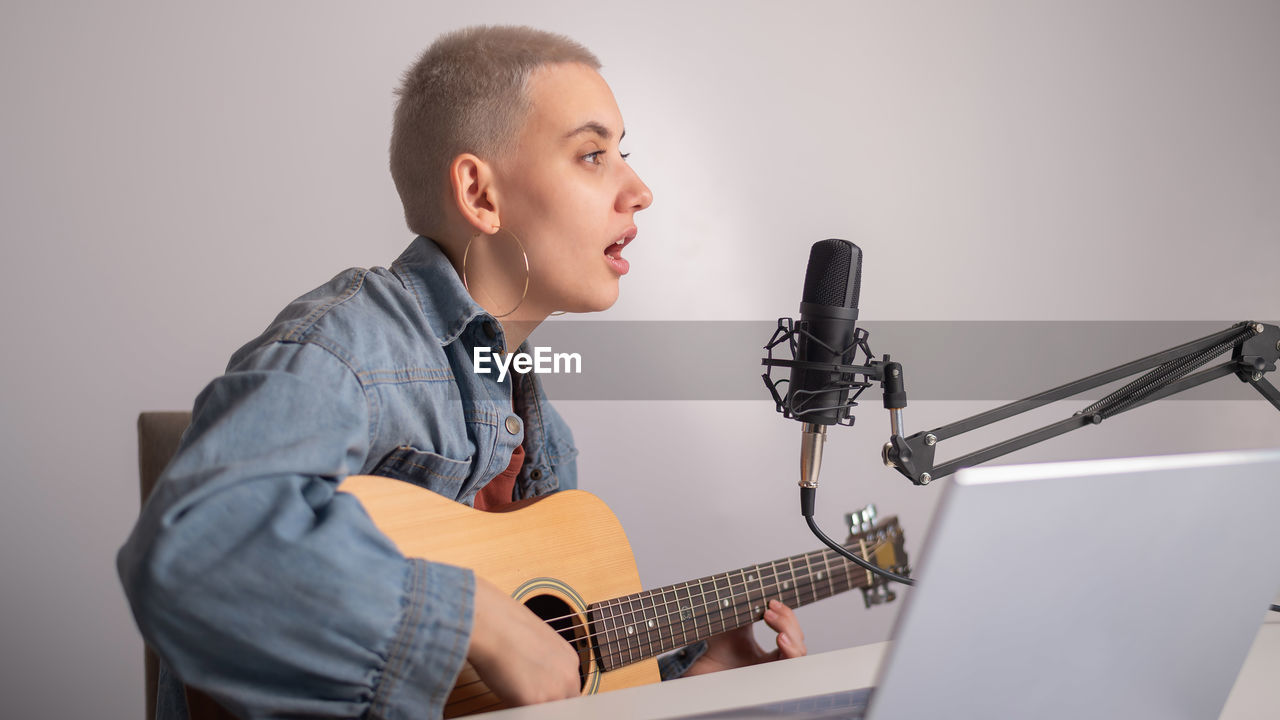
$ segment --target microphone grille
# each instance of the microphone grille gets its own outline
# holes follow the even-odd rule
[[[803,302],[838,307],[857,308],[860,291],[861,269],[861,250],[853,242],[837,239],[829,239],[815,243],[812,247],[806,273],[803,294]]]

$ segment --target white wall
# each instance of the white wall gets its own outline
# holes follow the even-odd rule
[[[619,302],[606,319],[769,320],[795,311],[808,244],[831,235],[858,240],[866,253],[862,317],[877,320],[1233,320],[1280,318],[1280,134],[1280,4],[1273,2],[659,2],[619,9],[596,2],[524,3],[45,3],[24,0],[0,9],[0,198],[4,358],[0,386],[5,495],[0,505],[1,691],[14,715],[136,717],[142,713],[141,644],[115,577],[114,556],[137,512],[134,420],[141,410],[185,408],[239,344],[256,334],[284,303],[350,265],[388,264],[409,240],[385,165],[393,89],[403,68],[441,31],[479,22],[528,23],[574,36],[599,53],[626,119],[631,162],[654,190]],[[796,428],[762,402],[568,402],[560,408],[576,428],[584,483],[618,508],[650,585],[678,581],[815,547],[795,511]],[[1280,445],[1280,415],[1261,402],[1175,402],[1015,457],[1035,460]],[[885,424],[873,404],[858,428],[832,435],[819,510],[832,529],[840,512],[871,501],[900,516],[916,548],[940,488],[914,489],[877,464]],[[850,595],[805,610],[812,650],[885,638],[895,609],[867,611]],[[964,416],[991,403],[919,402],[908,417],[916,429]],[[683,461],[671,469],[648,460],[655,446]],[[669,530],[688,522],[704,529],[683,539]]]

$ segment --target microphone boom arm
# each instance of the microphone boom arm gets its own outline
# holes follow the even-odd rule
[[[1280,411],[1280,391],[1265,378],[1266,373],[1275,371],[1280,354],[1280,326],[1244,321],[1219,332],[943,426],[902,437],[900,408],[905,406],[905,393],[894,412],[891,438],[882,451],[883,461],[917,485],[925,485],[965,467],[976,465],[1113,416],[1231,374],[1251,385]],[[934,460],[937,446],[942,441],[1146,370],[1151,371],[1066,419],[937,465]],[[1232,359],[1210,368],[1187,374],[1230,349]],[[886,407],[891,406],[886,390]]]

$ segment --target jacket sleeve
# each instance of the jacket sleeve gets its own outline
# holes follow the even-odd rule
[[[355,497],[335,491],[342,477],[360,472],[370,446],[371,402],[353,371],[334,355],[313,344],[274,343],[209,385],[196,400],[191,427],[118,556],[118,572],[143,637],[185,683],[198,687],[237,715],[255,717],[340,717],[403,718],[438,717],[465,658],[472,621],[474,577],[469,570],[404,557],[374,526]]]

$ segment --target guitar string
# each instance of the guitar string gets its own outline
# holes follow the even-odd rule
[[[754,571],[756,575],[761,575],[760,569],[771,565],[775,581],[778,574],[778,566],[786,563],[788,569],[793,575],[793,583],[797,564],[803,564],[811,568],[815,564],[814,560],[829,567],[833,560],[839,563],[837,570],[845,570],[849,567],[857,567],[851,562],[828,549],[817,550],[764,564],[727,572],[684,583],[682,589],[678,584],[638,593],[620,598],[615,598],[593,605],[597,608],[608,608],[619,607],[626,602],[639,602],[645,597],[661,597],[659,590],[663,594],[681,589],[690,590],[695,583],[705,598],[705,592],[700,589],[705,581],[710,580],[714,583],[717,578],[730,576],[736,574],[743,576],[749,571]],[[866,554],[871,555],[890,542],[890,538],[868,545]],[[548,623],[578,618],[581,613],[571,613],[566,615],[543,620]],[[580,630],[584,625],[567,626],[564,630]],[[616,617],[622,617],[630,613],[634,617],[635,610],[629,610]],[[668,606],[670,602],[661,599],[661,605]],[[678,613],[668,613],[664,618],[669,618]],[[749,581],[743,580],[744,586]],[[860,569],[861,574],[867,572]],[[732,579],[729,587],[733,587]],[[757,579],[749,582],[759,582]],[[857,550],[861,548],[851,548]]]
[[[728,587],[720,590],[730,590],[729,598],[717,597],[717,603],[727,599],[731,600],[736,609],[744,598],[749,606],[752,601],[752,593],[761,592],[759,599],[763,600],[769,594],[763,586],[764,579],[763,574],[758,572],[761,566],[752,567],[759,579],[746,580],[747,568],[721,575],[730,580]],[[795,582],[796,561],[806,564],[806,570],[802,571],[809,573],[799,578],[802,582],[812,577],[817,577],[813,570],[813,565],[822,565],[821,573],[826,573],[829,578],[834,576],[831,571],[831,560],[837,561],[836,572],[844,571],[847,575],[854,564],[830,551],[815,551],[787,559],[793,577],[791,582]],[[621,608],[623,603],[642,602],[639,610],[628,609],[609,619],[626,618],[630,621],[617,625],[613,628],[585,634],[582,639],[592,639],[609,632],[618,632],[620,628],[636,624],[637,613],[644,613],[643,600],[628,600],[619,598],[595,605],[596,610]],[[652,617],[641,617],[642,625],[651,619],[668,621],[682,613],[679,606],[680,598],[677,594],[675,602],[676,610],[670,610],[673,603],[664,599],[649,606],[656,611],[660,603],[665,614]],[[771,587],[777,591],[777,595],[781,597],[783,589],[778,581],[777,563],[774,563],[773,578],[770,582]],[[826,579],[820,577],[810,583],[809,588],[821,588],[824,592],[832,586]],[[710,608],[712,604],[706,602],[707,591],[702,590],[702,581],[698,580],[698,593],[703,597],[703,607]],[[576,631],[585,629],[590,623],[590,621],[566,627],[562,629]],[[683,589],[689,593],[689,600],[693,600],[692,583],[687,583]],[[727,576],[737,574],[742,578],[741,586],[732,579]],[[687,622],[692,622],[707,615],[692,614]],[[869,551],[879,549],[887,540],[869,547]],[[577,613],[554,619],[559,620],[579,617]],[[670,586],[672,590],[664,590],[663,595],[675,592],[677,588]],[[865,577],[865,570],[859,570],[858,579]],[[655,596],[639,593],[640,598],[647,596],[651,598]],[[750,586],[753,582],[758,587],[753,590]],[[739,589],[746,595],[739,597]],[[799,588],[794,591],[798,598]],[[713,592],[717,589],[712,587]]]
[[[849,570],[857,566],[840,558],[842,566],[833,570],[826,569],[822,571],[826,576],[805,586],[795,585],[786,591],[776,580],[767,587],[762,585],[763,578],[752,581],[744,581],[742,586],[745,590],[745,604],[733,595],[728,598],[736,601],[727,609],[719,603],[726,598],[718,597],[716,602],[706,602],[707,593],[701,592],[703,599],[702,607],[708,612],[691,614],[688,621],[683,622],[679,633],[684,636],[682,640],[676,640],[674,623],[670,627],[674,632],[664,639],[661,626],[657,628],[657,640],[642,641],[639,635],[619,635],[616,641],[629,641],[624,644],[620,642],[614,642],[615,651],[599,656],[602,660],[615,658],[624,654],[632,655],[640,651],[644,656],[635,660],[647,658],[653,647],[668,639],[676,641],[671,649],[688,643],[689,629],[682,627],[687,622],[695,633],[714,627],[718,620],[724,631],[734,628],[727,628],[726,618],[731,608],[735,627],[759,621],[763,616],[763,609],[758,617],[750,608],[757,600],[763,602],[772,596],[781,600],[785,592],[794,593],[799,604],[805,604],[800,595],[804,590],[817,596],[820,592],[823,598],[858,587],[865,587],[860,582],[865,576],[865,570],[859,570],[856,575],[851,576]],[[618,629],[627,625],[621,625],[589,635],[593,637],[610,632],[625,632]],[[748,609],[749,622],[740,622],[741,609]],[[650,635],[654,633],[642,627],[641,632]],[[667,613],[666,619],[681,613]],[[758,585],[757,589],[750,588],[752,584]],[[708,620],[704,625],[700,620]],[[759,598],[753,595],[760,592]],[[647,643],[649,650],[643,648]],[[660,650],[653,655],[666,651]],[[838,585],[842,587],[833,591]],[[692,592],[689,599],[693,599]]]
[[[777,566],[785,562],[792,563],[789,567],[793,575],[791,582],[794,586],[786,590],[796,595],[798,601],[802,591],[807,590],[815,595],[819,592],[825,593],[841,582],[849,585],[830,594],[842,592],[858,587],[865,587],[849,577],[849,568],[856,567],[853,563],[837,555],[832,550],[812,552],[790,557],[783,561],[775,561],[769,564],[773,566],[774,579],[768,584],[777,591],[777,597],[782,597],[784,590],[777,577],[778,570]],[[688,630],[683,628],[684,624],[688,623],[695,632],[715,626],[717,618],[723,627],[728,609],[721,609],[720,601],[731,599],[734,623],[738,622],[741,609],[748,609],[757,600],[764,600],[769,597],[769,588],[765,587],[763,574],[758,572],[760,566],[753,566],[754,574],[759,578],[755,580],[746,580],[747,568],[711,577],[727,576],[737,572],[743,579],[741,586],[731,581],[728,588],[713,587],[712,591],[729,589],[732,593],[727,597],[717,596],[716,602],[707,602],[705,591],[698,589],[703,599],[701,605],[708,612],[691,614],[687,621],[681,621],[681,634],[686,636],[684,640],[677,642],[671,649],[688,642]],[[660,645],[665,639],[660,631],[667,626],[659,626],[657,641],[651,640],[646,643],[637,643],[635,647],[618,647],[618,643],[611,644],[618,649],[610,653],[597,655],[598,661],[611,660],[624,654],[631,655],[638,651],[647,654],[631,662],[647,658],[655,645]],[[812,558],[821,559],[825,567],[819,572],[826,575],[805,586],[795,582],[794,560],[802,560],[810,566],[807,570],[808,575],[802,577],[800,581],[819,576],[812,569],[813,563],[807,562]],[[587,633],[573,640],[579,642],[595,639],[610,632],[620,632],[618,628],[635,623],[626,623],[610,629]],[[618,608],[624,602],[635,602],[618,598],[596,606],[596,608],[611,607]],[[644,617],[644,621],[653,620],[668,620],[683,613],[676,611],[653,617]],[[590,625],[590,621],[556,630],[560,632],[567,630],[582,630]],[[629,610],[610,619],[621,618],[630,615],[634,621],[636,612],[643,612],[645,608],[641,607],[640,611]],[[875,551],[890,541],[886,539],[868,547],[868,552]],[[454,687],[454,691],[483,682],[481,679]],[[579,617],[577,613],[543,621],[549,623],[553,621]],[[833,571],[829,566],[829,561],[835,559],[841,564]],[[619,636],[618,640],[629,639],[640,640],[636,635]],[[867,571],[859,569],[854,577],[862,579]],[[663,600],[660,604],[665,608],[671,606],[670,602]],[[837,577],[842,570],[846,577],[842,580]],[[692,584],[686,584],[685,590],[692,591]],[[713,608],[717,609],[716,617],[709,611]],[[644,650],[643,644],[649,644],[650,651]],[[757,598],[753,598],[752,593],[763,593]],[[759,586],[753,590],[750,586],[753,582]],[[751,612],[752,623],[758,621]],[[674,632],[668,639],[675,640]],[[707,620],[706,624],[700,624],[700,620]],[[743,595],[738,595],[739,588],[743,591]],[[693,600],[693,595],[690,591],[689,600]],[[699,589],[702,585],[702,581],[698,580]],[[665,649],[652,654],[661,654]],[[664,590],[664,594],[675,590]],[[678,608],[679,598],[675,600]],[[674,624],[670,624],[671,629],[674,630]],[[653,609],[657,609],[657,605],[653,604]],[[615,603],[613,606],[606,603]]]
[[[657,638],[645,640],[644,636],[630,635],[621,635],[610,645],[612,651],[599,655],[602,662],[615,660],[623,657],[634,658],[624,665],[686,645],[691,641],[689,635],[698,636],[705,630],[710,630],[720,624],[722,633],[763,619],[763,610],[758,613],[751,606],[761,607],[756,601],[763,602],[769,599],[769,592],[757,598],[750,594],[756,592],[748,588],[747,603],[734,603],[727,609],[718,604],[707,604],[705,613],[695,613],[686,621],[682,622],[677,634],[677,628],[671,624],[672,633],[664,637],[661,628],[657,628]],[[808,588],[811,592],[824,594],[833,588],[845,584],[847,580],[830,579],[821,581]],[[858,586],[851,583],[839,591],[851,589]],[[664,648],[665,641],[673,641],[670,648]],[[747,621],[741,620],[744,609],[747,613]],[[776,597],[783,596],[780,590]]]
[[[659,634],[658,642],[651,641],[647,643],[651,648],[645,650],[642,643],[634,647],[622,647],[613,652],[596,655],[597,662],[591,664],[591,668],[586,674],[586,679],[590,679],[593,673],[600,672],[598,664],[606,660],[612,660],[625,654],[629,656],[639,651],[642,656],[626,661],[623,665],[629,664],[661,654],[664,650],[652,651],[653,646],[659,644],[665,639]],[[855,584],[850,578],[840,582],[835,574],[829,574],[828,578],[814,584],[811,590],[813,592],[825,592],[838,584],[848,581],[849,585],[841,590],[836,590],[834,594],[863,586]],[[718,619],[710,612],[702,614],[697,614],[691,617],[689,623],[694,631],[699,631],[713,627]],[[481,678],[455,686],[451,692],[455,692],[484,682]],[[483,693],[454,701],[446,704],[447,707],[470,701],[485,695]],[[739,623],[739,609],[747,606],[736,603],[733,607],[733,622]],[[589,634],[574,640],[580,641],[596,637],[608,631],[601,632]],[[675,643],[670,649],[674,649],[690,641],[686,638]],[[720,624],[724,627],[726,612],[722,610],[719,614]],[[576,649],[583,660],[590,660],[590,651],[584,657],[582,649]],[[704,607],[711,608],[720,608],[715,603],[709,603]],[[750,623],[742,623],[728,629],[734,629]],[[689,629],[682,629],[681,633],[687,636]],[[751,600],[749,593],[755,591],[748,590],[747,600]],[[701,620],[708,620],[704,625],[697,622]],[[675,636],[671,634],[670,639],[675,640]],[[750,622],[757,622],[755,618]],[[853,567],[852,563],[846,564]],[[861,571],[864,575],[866,571]],[[748,607],[752,603],[748,602]],[[754,618],[754,613],[750,617]]]
[[[709,609],[713,607],[723,616],[722,604],[727,598],[736,609],[744,598],[749,606],[756,600],[762,601],[771,595],[781,598],[787,593],[793,594],[798,604],[805,604],[800,595],[805,589],[814,594],[819,589],[825,591],[831,587],[829,579],[853,565],[831,553],[819,553],[815,555],[808,554],[773,564],[762,572],[762,566],[754,566],[748,576],[748,568],[715,576],[709,585],[703,580],[687,582],[682,588],[673,586],[670,590],[654,591],[607,601],[596,606],[597,610],[622,609],[621,613],[609,616],[611,620],[623,620],[611,629],[602,632],[626,632],[622,629],[629,626],[639,627],[643,633],[649,620],[668,620],[685,612],[690,608],[681,609],[680,601],[686,599],[703,608]],[[650,602],[650,609],[668,611],[663,615],[649,617],[644,606],[644,598],[657,599],[656,603]],[[724,587],[715,584],[716,577],[728,580],[728,585]],[[681,598],[677,590],[685,590],[688,598]],[[784,568],[791,574],[789,579],[782,578]],[[839,564],[833,569],[830,562],[838,558]],[[796,560],[805,567],[797,571]],[[690,614],[690,621],[703,616]],[[667,595],[675,595],[674,601],[665,599]],[[708,601],[708,595],[715,595],[715,601]],[[726,597],[720,594],[727,590],[730,594]],[[745,594],[739,598],[739,589]],[[631,607],[634,602],[639,608]],[[816,564],[820,569],[814,570]]]
[[[596,655],[597,662],[590,665],[590,669],[586,674],[586,679],[590,679],[593,673],[600,672],[599,663],[619,657],[625,654],[629,656],[638,652],[642,655],[622,664],[631,664],[666,651],[664,650],[653,651],[653,647],[665,639],[660,633],[658,642],[650,641],[648,651],[643,647],[644,643],[631,647],[619,648],[613,652]],[[691,628],[681,629],[681,633],[687,635],[691,629],[696,632],[711,628],[718,624],[724,626],[728,611],[720,611],[718,615],[711,612],[693,615],[687,623]],[[811,592],[824,592],[838,585],[849,584],[836,593],[862,586],[853,583],[851,579],[840,580],[834,572],[822,581],[814,583]],[[740,623],[740,610],[750,606],[752,599],[749,594],[746,598],[749,602],[745,605],[738,603],[733,606],[733,629],[750,623]],[[478,697],[483,697],[483,693],[447,703],[446,707],[472,701]],[[480,678],[454,687],[452,692],[483,683]],[[575,648],[584,661],[590,660],[590,650],[584,654],[582,649]],[[603,631],[575,639],[579,641],[605,634]],[[686,637],[674,644],[670,649],[674,649],[682,644],[686,644],[690,641]],[[705,607],[720,609],[719,604],[707,603]],[[752,618],[751,622],[755,622],[754,613],[748,616]],[[670,635],[669,639],[675,640],[675,635]],[[748,589],[748,593],[756,592]],[[708,622],[702,623],[702,619]]]
[[[817,550],[770,563],[774,576],[770,583],[771,587],[778,590],[778,596],[782,595],[782,588],[778,581],[778,566],[786,562],[794,577],[797,572],[801,572],[801,581],[818,576],[813,570],[815,559],[824,567],[821,572],[826,574],[826,578],[814,581],[806,587],[797,585],[793,591],[799,600],[799,593],[806,589],[815,594],[819,591],[825,593],[837,583],[838,574],[842,569],[846,577],[842,582],[848,582],[849,586],[839,592],[862,586],[849,577],[850,569],[857,566],[830,550]],[[758,599],[763,600],[768,596],[767,588],[763,587],[764,575],[759,573],[761,579],[749,581],[745,579],[748,569],[757,571],[763,566],[759,565],[710,577],[714,578],[723,576],[727,579],[736,572],[743,580],[740,586],[731,580],[728,588],[718,588],[722,591],[728,589],[732,593],[727,597],[733,602],[734,618],[736,623],[741,609],[750,605],[754,600],[752,593],[764,591]],[[714,604],[706,602],[706,592],[701,589],[703,580],[699,579],[699,594],[703,596],[703,606],[709,612],[692,614],[687,622],[696,630],[711,627],[716,621],[709,610],[715,606],[722,626],[726,613]],[[632,654],[641,648],[621,647],[617,651],[597,656],[602,660],[626,653]],[[608,633],[617,631],[617,627],[586,634],[574,640],[579,641],[591,640]],[[594,606],[598,609],[621,607],[623,599],[618,598]],[[885,538],[868,547],[869,553],[897,538]],[[681,612],[667,612],[667,614],[644,619],[669,620]],[[587,623],[573,625],[560,630],[582,630],[590,624],[589,620]],[[575,613],[543,621],[548,622],[566,619],[577,618],[579,614]],[[635,611],[628,610],[616,617],[623,617],[630,615],[634,619]],[[837,562],[838,566],[835,572],[831,572],[830,563],[833,559]],[[483,681],[479,680],[458,686],[455,690]],[[865,570],[860,570],[856,576],[860,581],[865,575]],[[660,602],[664,609],[670,607],[671,603],[664,600]],[[680,633],[686,636],[684,642],[687,642],[688,630],[682,628]],[[797,561],[804,566],[804,570],[797,571],[796,566]],[[658,632],[658,644],[667,639]],[[690,592],[692,583],[686,583],[684,589]],[[758,587],[755,591],[749,586],[753,581]],[[704,626],[698,623],[703,619],[709,620]],[[655,643],[651,639],[649,643],[651,650]],[[663,593],[674,592],[675,585],[672,590],[664,590]],[[724,601],[725,597],[718,597],[717,601]],[[656,604],[650,604],[653,609],[658,609]],[[744,594],[739,595],[738,589],[743,590]],[[694,599],[691,591],[688,599]],[[677,607],[680,599],[677,595]],[[669,639],[675,639],[674,633]],[[670,626],[674,631],[674,623]],[[645,609],[641,606],[641,613]]]

